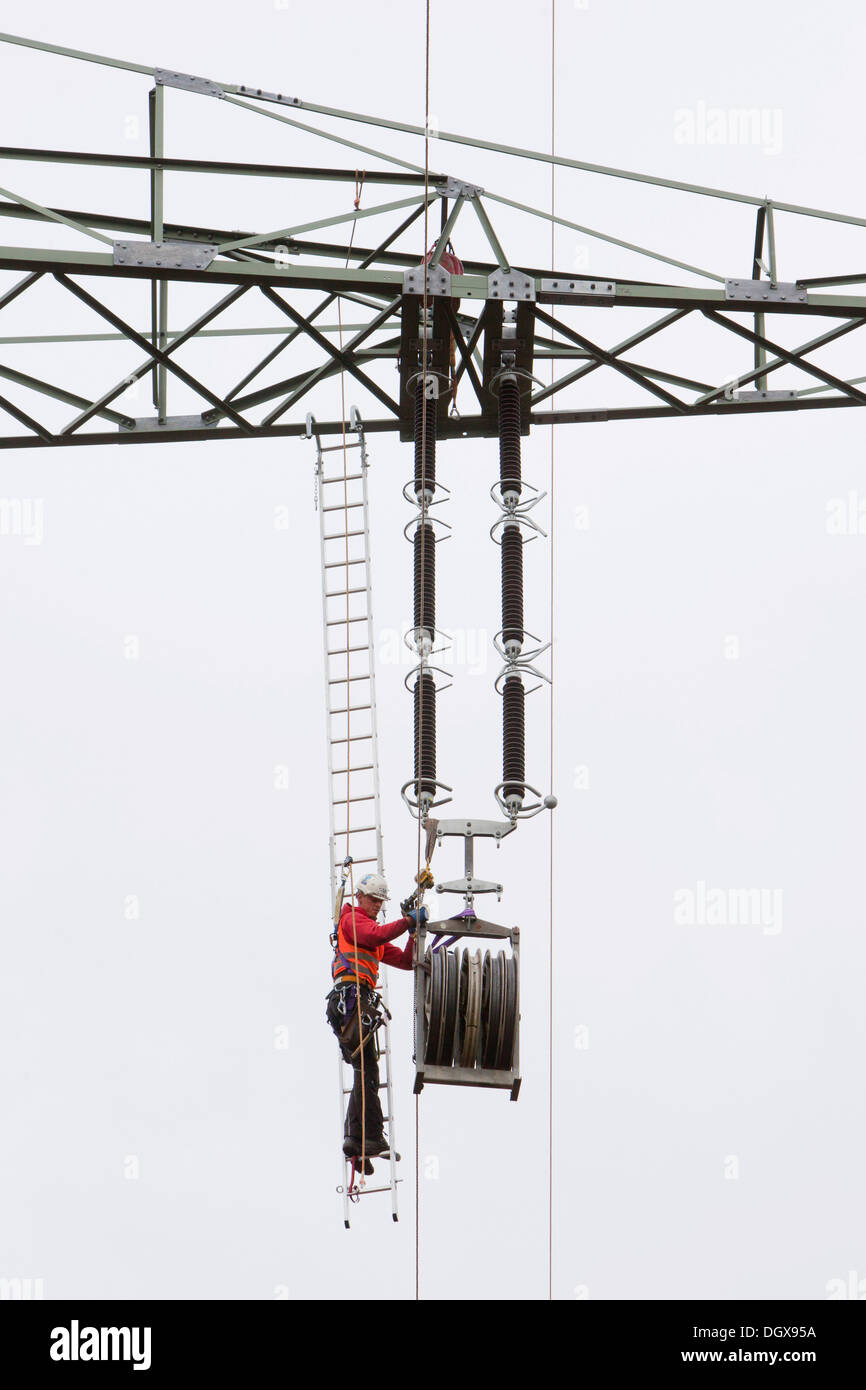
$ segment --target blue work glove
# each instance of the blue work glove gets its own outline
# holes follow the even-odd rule
[[[406,915],[413,924],[411,928],[409,928],[410,932],[414,931],[419,925],[426,925],[429,918],[428,908],[422,907],[419,909],[412,909]]]

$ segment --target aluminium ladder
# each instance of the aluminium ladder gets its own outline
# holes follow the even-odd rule
[[[328,762],[331,916],[333,921],[343,864],[350,853],[358,876],[383,869],[374,664],[367,473],[368,458],[362,421],[356,407],[352,407],[344,441],[323,447],[312,415],[307,416],[306,434],[316,442],[316,495],[320,533]],[[380,1057],[380,1083],[390,1148],[388,1182],[367,1186],[357,1174],[354,1197],[390,1191],[393,1221],[398,1220],[394,1112],[389,1021],[387,1016],[377,1035]],[[353,1071],[338,1051],[339,1099],[341,1145],[347,1097],[352,1091]],[[344,1224],[349,1228],[351,1164],[341,1153]],[[388,970],[382,966],[379,992],[386,1010],[389,1005]],[[331,453],[342,455],[343,469],[335,458],[329,471],[325,458]]]

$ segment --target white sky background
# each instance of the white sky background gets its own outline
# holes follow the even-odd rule
[[[322,1015],[328,984],[327,822],[317,526],[312,504],[313,447],[294,440],[2,453],[0,497],[44,500],[44,543],[0,536],[4,754],[0,1050],[5,1138],[0,1166],[0,1276],[43,1278],[47,1297],[344,1297],[372,1267],[380,1297],[414,1295],[410,977],[392,976],[402,1222],[392,1225],[386,1197],[366,1199],[344,1233],[340,1209],[334,1042]],[[864,1275],[862,802],[866,537],[827,534],[827,503],[863,490],[860,412],[839,411],[564,427],[556,431],[556,655],[554,1113],[554,1293],[557,1298],[823,1298],[830,1280]],[[862,215],[857,71],[865,21],[855,5],[661,3],[557,4],[557,148],[578,158]],[[547,1297],[548,822],[540,817],[476,865],[508,889],[496,917],[522,925],[522,1097],[428,1086],[421,1107],[422,1179],[422,1291],[427,1298]],[[76,13],[51,0],[13,25],[30,37],[423,123],[423,4],[377,4],[185,6],[153,0],[145,21],[93,0]],[[495,441],[440,446],[454,539],[439,552],[439,620],[469,655],[439,706],[439,775],[455,785],[454,812],[488,816],[500,770],[500,717],[489,638],[498,626],[498,554],[488,540]],[[549,147],[549,4],[432,4],[431,110],[444,128],[541,149]],[[411,702],[389,653],[411,610],[411,553],[401,537],[412,448],[384,435],[370,445],[386,868],[399,897],[415,870],[415,830],[398,797],[411,768]],[[4,144],[146,153],[146,78],[2,46],[0,107]],[[559,213],[728,276],[750,273],[754,210],[564,171],[556,192]],[[215,101],[167,91],[167,155],[354,165],[353,155]],[[351,191],[236,181],[230,206],[214,182],[167,177],[166,217],[262,231],[351,207]],[[3,161],[0,183],[39,202],[146,216],[146,176]],[[863,270],[863,231],[779,216],[780,277]],[[781,891],[781,929],[676,925],[673,894],[698,885]],[[549,168],[433,142],[430,165],[541,207],[550,206]],[[124,374],[128,357],[104,343],[87,350],[4,346],[0,360],[83,391]],[[766,110],[770,145],[679,143],[675,113],[701,106]],[[555,259],[562,271],[707,284],[561,229]],[[750,366],[750,348],[689,320],[665,364],[721,381]],[[79,307],[46,284],[2,313],[0,333],[98,331]],[[549,225],[490,208],[514,263],[549,261]],[[527,552],[526,625],[549,636],[548,542]],[[541,693],[528,702],[528,775],[547,791],[548,703]],[[247,368],[244,349],[207,346],[185,361],[225,389]],[[331,124],[339,133],[422,162],[422,143],[367,127]],[[648,319],[583,311],[584,332],[609,344]],[[525,476],[547,487],[551,437],[540,428],[524,446]],[[5,243],[73,246],[67,235],[5,218]],[[637,391],[597,372],[579,403],[635,402]],[[850,376],[866,372],[856,332],[826,361]],[[9,397],[57,425],[72,412],[3,385]],[[213,297],[187,286],[171,297],[183,324]],[[146,291],[126,284],[110,291],[142,327]],[[467,211],[454,234],[460,255],[485,255]],[[315,400],[320,416],[340,413],[334,381]],[[769,334],[788,344],[811,335],[771,319]],[[435,861],[440,877],[462,872],[456,847]],[[242,300],[233,322],[277,322]],[[272,790],[276,764],[292,766],[293,790]],[[172,384],[171,413],[201,408]],[[273,529],[275,506],[293,506],[289,533]],[[273,1049],[278,1025],[291,1025],[292,1050]],[[367,187],[364,206],[405,195]],[[128,894],[140,896],[140,920],[123,918]],[[137,663],[123,657],[129,634],[141,641]],[[369,246],[380,224],[371,220],[355,236]]]

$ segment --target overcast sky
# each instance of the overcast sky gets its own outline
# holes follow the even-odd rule
[[[478,850],[477,872],[505,883],[504,903],[484,910],[522,928],[522,1096],[429,1086],[421,1096],[421,1295],[430,1298],[547,1298],[550,901],[553,905],[553,1291],[555,1298],[823,1298],[864,1281],[863,836],[866,544],[861,413],[830,411],[558,427],[553,495],[538,512],[554,543],[554,630],[551,634],[550,541],[539,538],[526,554],[526,626],[555,645],[553,880],[546,817],[527,822],[499,851]],[[329,979],[325,731],[313,447],[299,440],[3,452],[0,497],[28,505],[36,530],[6,526],[0,542],[3,719],[0,1278],[41,1280],[45,1297],[267,1298],[351,1296],[363,1268],[386,1299],[414,1296],[414,1169],[410,976],[392,976],[401,1220],[393,1225],[386,1197],[369,1197],[343,1231],[334,1040],[323,1019]],[[583,160],[862,216],[860,68],[864,20],[854,3],[733,3],[700,9],[681,0],[558,0],[556,64],[557,150]],[[95,0],[74,9],[48,0],[15,22],[29,37],[413,123],[424,123],[424,4],[213,3],[207,10],[155,0],[142,12]],[[439,701],[439,768],[460,815],[491,816],[501,745],[491,637],[498,627],[498,553],[489,541],[496,442],[463,440],[439,448],[453,538],[439,553],[439,625],[455,636],[454,686]],[[439,127],[523,147],[550,148],[550,3],[445,6],[433,0],[430,108]],[[383,434],[369,444],[386,869],[398,899],[412,886],[416,831],[398,796],[412,770],[411,707],[395,645],[411,614],[411,551],[402,539],[412,449]],[[0,117],[6,145],[147,153],[147,77],[0,45]],[[755,209],[566,170],[555,181],[560,215],[723,277],[750,274]],[[168,91],[166,153],[177,156],[350,166],[352,153],[222,103]],[[166,219],[265,231],[351,208],[351,187],[201,180],[166,178]],[[3,160],[2,186],[41,204],[147,216],[146,175]],[[83,392],[104,388],[139,360],[128,347],[4,344],[0,363]],[[863,269],[863,230],[779,214],[776,229],[780,279]],[[689,319],[638,360],[718,383],[750,369],[749,345]],[[549,167],[431,141],[431,167],[549,209]],[[715,282],[560,228],[554,258],[560,271],[705,286]],[[0,336],[100,331],[84,309],[46,282],[1,313]],[[185,361],[227,390],[272,339],[200,343]],[[491,205],[513,264],[550,262],[550,224]],[[528,700],[528,780],[549,790],[549,699]],[[650,320],[645,311],[573,310],[586,335],[609,346]],[[5,218],[4,243],[100,250],[65,231]],[[321,126],[421,163],[423,142],[386,131],[321,121]],[[634,404],[641,389],[598,371],[572,404]],[[551,433],[540,428],[523,444],[526,477],[550,489]],[[822,360],[848,377],[866,374],[858,332]],[[146,326],[145,288],[100,282],[100,291]],[[71,409],[3,383],[8,398],[59,426]],[[214,301],[197,285],[172,290],[172,328]],[[485,256],[478,225],[463,217],[453,235],[458,255]],[[781,343],[804,342],[814,325],[767,321]],[[234,324],[273,326],[277,313],[243,303]],[[315,397],[319,416],[340,414],[335,380]],[[463,872],[456,847],[437,852],[439,878]],[[170,413],[200,410],[193,394],[171,385]],[[751,920],[733,921],[741,890],[753,890]],[[380,413],[349,381],[346,400]],[[816,385],[793,370],[775,388]],[[147,414],[145,391],[119,407]]]

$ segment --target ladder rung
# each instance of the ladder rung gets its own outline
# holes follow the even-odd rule
[[[357,616],[345,618],[327,620],[326,626],[345,625],[356,622],[369,621],[369,614],[365,614]]]
[[[361,558],[328,562],[324,566],[324,570],[340,567],[345,567],[367,563],[366,556]]]
[[[344,738],[329,739],[329,743],[333,746],[354,741],[368,740],[372,740],[372,732],[349,736]]]
[[[327,684],[332,685],[372,679],[372,673],[368,673],[364,675],[343,676],[329,679]]]
[[[319,478],[320,485],[326,485],[338,483],[357,481],[362,479],[364,475],[361,473],[352,475],[336,475],[330,478],[326,477]]]
[[[358,859],[353,857],[353,865],[364,863],[370,863],[377,862],[376,856]],[[335,861],[335,868],[342,868],[342,860],[338,861]]]
[[[345,804],[349,804],[353,805],[365,801],[375,801],[375,795],[354,796],[349,798],[334,799],[333,804],[335,806]]]
[[[332,769],[332,775],[342,775],[348,773],[352,773],[375,769],[373,764],[371,764],[346,767],[338,769]]]
[[[363,827],[349,827],[345,829],[336,829],[333,835],[344,837],[376,830],[377,826],[372,825]]]
[[[364,643],[354,645],[347,648],[331,649],[327,651],[327,656],[341,656],[349,652],[369,651],[369,644]]]
[[[363,711],[372,709],[372,704],[369,703],[360,705],[343,707],[329,710],[329,715],[340,715],[344,713],[350,713]]]
[[[361,536],[365,534],[364,528],[337,533],[324,534],[322,538],[324,541],[341,540],[348,538]]]
[[[326,506],[322,508],[323,513],[347,510],[364,506],[364,501],[357,502],[348,502],[343,504]]]
[[[351,442],[343,442],[330,446],[320,446],[320,453],[347,450],[345,449],[359,448],[363,447],[362,441],[353,441]]]
[[[325,598],[347,597],[348,595],[367,592],[367,585],[349,588],[346,590],[330,592],[326,590]]]
[[[371,1195],[383,1192],[388,1192],[393,1190],[391,1185],[372,1187],[373,1188],[363,1187],[359,1187],[357,1196]],[[403,1178],[396,1178],[394,1183],[399,1183],[403,1182]]]

